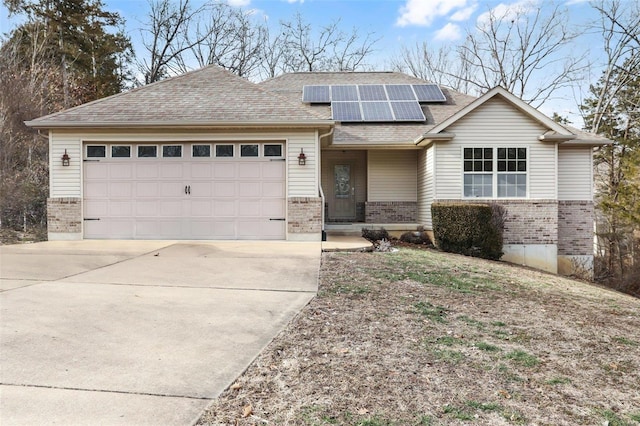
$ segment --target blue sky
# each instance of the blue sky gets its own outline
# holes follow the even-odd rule
[[[489,9],[505,10],[526,4],[532,4],[532,0],[481,1],[473,0],[345,0],[341,1],[327,0],[228,0],[232,5],[254,11],[256,17],[274,23],[291,18],[296,12],[300,12],[304,18],[316,27],[340,18],[342,28],[347,32],[356,26],[362,35],[371,32],[380,40],[376,45],[376,52],[368,62],[375,69],[389,69],[387,58],[398,52],[403,45],[411,46],[424,41],[436,48],[443,44],[459,42],[463,40],[467,31],[472,31],[476,24]],[[140,41],[140,29],[143,25],[148,8],[147,0],[103,0],[106,9],[119,12],[126,20],[127,31],[132,39],[137,54],[144,53]],[[594,77],[587,75],[583,84],[575,91],[564,91],[557,99],[541,108],[547,115],[555,111],[569,116],[576,125],[580,125],[577,113],[576,98],[588,88]],[[555,3],[566,7],[571,22],[578,27],[586,25],[597,17],[586,0],[559,0]],[[586,50],[596,65],[593,72],[596,77],[599,73],[598,62],[601,43],[589,41],[589,37],[585,37],[580,44],[572,47],[573,52]],[[0,6],[0,32],[7,33],[15,23],[15,19],[9,20],[4,6]],[[548,6],[549,0],[533,0],[534,4]],[[595,46],[589,51],[588,44]],[[192,0],[195,5],[199,0]]]

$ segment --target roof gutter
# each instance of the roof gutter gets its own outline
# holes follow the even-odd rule
[[[26,126],[38,129],[89,129],[87,128],[99,129],[163,128],[161,129],[192,128],[211,128],[215,127],[234,128],[313,128],[334,126],[336,121],[330,120],[276,121],[245,121],[241,122],[237,121],[120,121],[116,122],[112,121],[78,122],[52,122],[34,120],[25,122]]]
[[[434,141],[449,141],[455,137],[455,133],[445,132],[438,133],[426,133],[417,138],[413,143],[417,146],[425,146],[429,144]]]

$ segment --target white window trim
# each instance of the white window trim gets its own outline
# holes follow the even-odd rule
[[[193,142],[192,144],[191,142],[190,157],[193,159],[199,160],[202,159],[209,159],[213,157],[214,157],[215,152],[213,147],[211,143],[201,143]],[[210,150],[209,152],[210,156],[194,156],[194,147],[197,146],[208,146]]]
[[[168,160],[175,159],[180,159],[184,158],[184,146],[183,144],[173,143],[165,143],[160,146],[159,158],[168,159]],[[182,154],[178,157],[168,156],[164,156],[164,147],[174,147],[172,146],[181,147],[180,154]]]
[[[238,154],[239,158],[246,159],[257,159],[262,158],[262,153],[260,147],[263,143],[259,142],[244,142],[238,144]],[[242,146],[257,146],[257,156],[243,156],[242,153]]]
[[[214,150],[212,154],[213,158],[225,160],[226,159],[232,159],[236,158],[238,150],[237,144],[233,143],[227,143],[215,143],[214,146]],[[225,156],[218,156],[217,153],[217,147],[220,146],[229,146],[229,145],[233,147],[233,155],[229,157]]]
[[[109,158],[119,159],[132,158],[133,158],[133,146],[130,144],[122,144],[114,143],[116,144],[111,144],[109,145],[108,154]],[[113,147],[121,147],[119,146],[125,147],[129,147],[130,151],[130,153],[129,157],[113,157],[113,153],[112,151]]]
[[[107,144],[97,143],[88,143],[84,145],[84,151],[85,159],[93,159],[108,158],[108,154],[109,150]],[[93,147],[104,147],[105,149],[105,156],[103,157],[90,157],[88,154],[88,149],[90,146]]]
[[[285,158],[285,153],[284,144],[282,143],[272,143],[267,142],[260,144],[262,147],[262,156],[266,158],[272,158],[276,159]],[[280,146],[281,151],[281,155],[279,156],[269,156],[265,155],[265,148],[267,145]]]
[[[530,165],[531,149],[529,145],[524,146],[510,145],[503,145],[485,146],[487,145],[472,146],[466,145],[461,147],[460,151],[461,189],[461,199],[466,200],[525,200],[530,199]],[[527,172],[498,172],[497,167],[497,150],[500,148],[525,148],[527,152],[526,164]],[[464,148],[493,148],[493,172],[464,172]],[[498,174],[526,174],[526,195],[523,197],[498,197]],[[464,191],[464,176],[467,174],[483,174],[492,176],[492,197],[473,197],[465,196]]]

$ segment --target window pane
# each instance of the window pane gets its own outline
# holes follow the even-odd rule
[[[483,171],[483,162],[481,161],[474,161],[474,171],[478,171],[479,172]]]
[[[507,164],[508,171],[513,172],[517,171],[516,170],[516,161],[508,161],[508,166]]]
[[[508,148],[507,152],[508,158],[509,159],[515,159],[516,157],[516,148]]]
[[[234,146],[232,145],[216,145],[215,149],[216,153],[216,157],[233,157],[234,155]]]
[[[474,159],[480,159],[482,158],[482,154],[483,150],[482,148],[474,148],[473,153]]]
[[[472,153],[472,149],[470,148],[464,148],[464,159],[467,160],[472,159],[473,157]]]
[[[499,160],[498,163],[498,170],[499,172],[503,172],[506,171],[506,161],[502,160]]]
[[[106,146],[102,145],[98,146],[94,145],[88,145],[87,148],[87,157],[94,158],[102,158],[106,157]]]
[[[498,148],[498,159],[506,159],[506,149],[504,148]]]
[[[182,157],[182,146],[178,145],[166,145],[162,147],[163,158],[164,157]]]
[[[492,172],[493,170],[493,163],[490,159],[489,161],[484,161],[484,171],[487,172]]]
[[[129,146],[119,146],[113,145],[115,146],[111,146],[111,156],[114,158],[127,158],[131,156],[131,147]]]
[[[155,146],[138,146],[138,157],[144,158],[145,157],[156,157],[157,155],[157,147]]]
[[[264,147],[264,156],[267,157],[281,157],[282,155],[282,145],[278,144],[277,145],[265,144]]]
[[[491,148],[485,148],[484,151],[484,158],[487,159],[492,159],[493,157],[493,149]]]
[[[518,163],[517,168],[519,172],[526,172],[526,161],[519,160]]]
[[[253,145],[254,144],[250,145],[241,145],[241,157],[258,157],[258,146],[257,144]]]
[[[471,161],[464,161],[464,170],[465,172],[469,172],[473,171],[473,162]]]
[[[211,146],[209,145],[192,145],[192,157],[210,157],[211,155]]]
[[[524,160],[525,158],[526,160],[526,148],[518,148],[518,159]]]

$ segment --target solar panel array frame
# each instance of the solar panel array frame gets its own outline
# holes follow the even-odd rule
[[[402,122],[412,121],[417,122],[426,120],[419,102],[444,102],[446,98],[439,86],[435,84],[367,84],[363,85],[311,85],[303,87],[303,102],[321,104],[331,104],[332,118],[337,121],[352,122]]]

